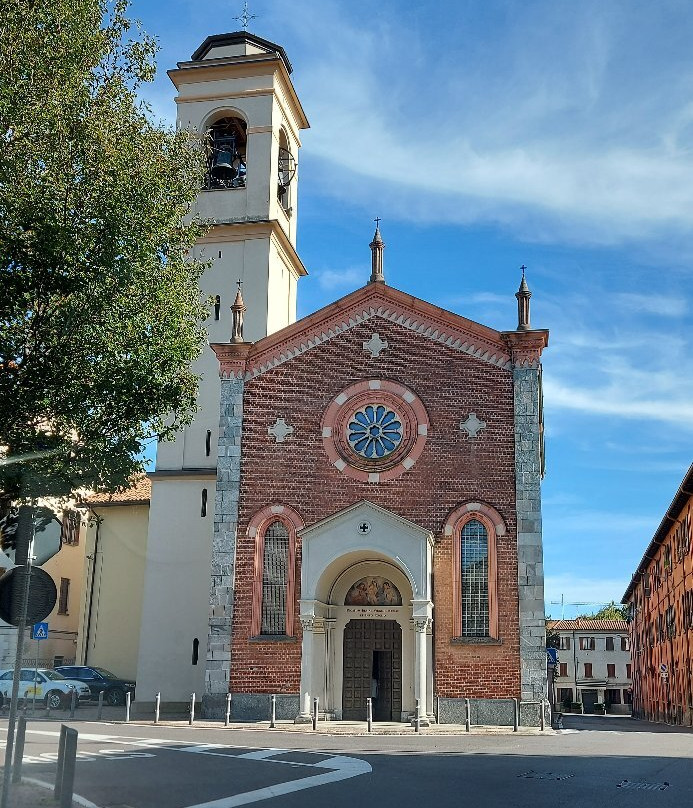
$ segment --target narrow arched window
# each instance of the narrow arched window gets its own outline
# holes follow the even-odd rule
[[[464,524],[460,535],[461,591],[461,616],[462,620],[461,633],[463,637],[485,637],[489,635],[489,546],[487,529],[478,519],[471,519]]]
[[[289,574],[289,532],[286,526],[278,520],[271,523],[267,528],[264,535],[262,591],[262,610],[261,633],[265,635],[286,635],[287,595],[287,589]]]

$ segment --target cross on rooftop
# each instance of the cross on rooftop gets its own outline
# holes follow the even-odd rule
[[[249,13],[247,0],[245,0],[244,5],[243,12],[239,15],[234,17],[233,19],[238,21],[242,24],[243,30],[248,31],[248,26],[250,21],[257,18],[257,15],[251,14]]]

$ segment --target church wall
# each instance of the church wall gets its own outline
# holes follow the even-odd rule
[[[250,640],[254,539],[245,535],[250,518],[272,502],[292,506],[308,526],[364,498],[431,531],[436,537],[434,568],[435,693],[442,696],[519,697],[520,679],[518,624],[513,381],[511,372],[454,350],[376,316],[246,383],[231,667],[231,691],[238,693],[298,693],[300,680],[301,629],[297,618],[293,637],[283,642]],[[328,461],[321,436],[321,419],[327,406],[344,387],[369,377],[394,380],[412,389],[427,409],[431,424],[423,452],[413,468],[396,480],[371,485],[344,476]],[[461,502],[482,500],[501,513],[508,532],[498,540],[498,575],[500,644],[452,644],[452,541],[441,536],[445,519]],[[473,412],[488,425],[472,440],[458,425]],[[266,431],[280,417],[295,431],[280,444]],[[379,357],[371,357],[362,346],[376,332],[389,344]],[[297,583],[300,579],[300,539],[297,548]],[[299,614],[300,589],[297,585],[295,614]]]

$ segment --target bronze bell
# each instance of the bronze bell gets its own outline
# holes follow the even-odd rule
[[[233,180],[237,175],[237,169],[233,166],[234,158],[234,154],[228,150],[224,149],[216,152],[211,170],[212,176],[216,179],[227,181]]]

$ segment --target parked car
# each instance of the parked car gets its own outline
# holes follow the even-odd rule
[[[35,697],[37,701],[41,701],[53,710],[60,707],[69,708],[73,691],[77,693],[77,704],[89,702],[91,695],[91,691],[85,683],[67,678],[62,674],[50,669],[40,668],[36,670],[32,668],[21,668],[20,673],[19,699],[31,702]],[[0,706],[4,706],[11,700],[14,670],[0,672]]]
[[[89,687],[92,699],[98,699],[99,693],[103,691],[105,703],[112,706],[119,706],[124,704],[127,691],[131,693],[131,699],[134,700],[136,683],[119,677],[104,668],[87,666],[58,666],[55,670],[63,675],[84,684]]]

